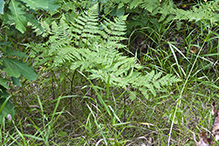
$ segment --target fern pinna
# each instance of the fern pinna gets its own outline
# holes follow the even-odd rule
[[[135,57],[131,57],[123,56],[117,49],[126,47],[120,42],[126,39],[124,36],[126,29],[125,21],[127,16],[122,16],[113,20],[105,20],[101,22],[98,19],[98,9],[97,5],[93,5],[89,11],[82,14],[74,19],[74,21],[67,21],[71,18],[63,15],[59,23],[55,22],[51,22],[51,27],[45,22],[42,23],[42,27],[50,33],[38,31],[39,35],[43,33],[44,36],[50,35],[49,40],[40,46],[36,47],[31,45],[34,51],[39,52],[43,47],[47,49],[47,53],[44,53],[37,57],[40,57],[48,60],[53,59],[52,67],[68,66],[72,70],[77,70],[90,73],[89,78],[92,79],[99,79],[106,83],[109,82],[111,86],[121,87],[125,89],[132,87],[137,88],[146,98],[151,92],[155,97],[157,92],[163,86],[169,86],[181,80],[176,77],[168,74],[162,77],[162,72],[155,74],[155,70],[143,75],[139,70],[143,68],[137,61]],[[137,95],[133,91],[127,91],[135,95]],[[38,63],[41,61],[39,58]]]

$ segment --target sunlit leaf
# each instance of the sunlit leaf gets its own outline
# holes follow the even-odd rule
[[[44,8],[48,9],[48,1],[44,0],[22,0],[25,4],[26,2],[26,5],[33,9],[40,8]]]
[[[5,4],[4,0],[0,0],[0,14],[3,14],[4,10],[4,2]]]
[[[27,21],[25,16],[22,14],[26,14],[26,11],[25,13],[24,8],[23,10],[19,4],[21,3],[14,1],[16,0],[11,0],[10,5],[9,3],[9,8],[11,11],[11,15],[10,19],[14,21],[16,26],[15,25],[16,29],[17,29],[22,33],[24,33],[26,30]]]

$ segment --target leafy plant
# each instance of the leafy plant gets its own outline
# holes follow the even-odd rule
[[[13,120],[11,119],[14,118],[15,114],[14,106],[9,102],[8,103],[9,98],[9,96],[7,99],[3,98],[0,99],[0,106],[1,104],[0,113],[1,111],[0,118],[0,123],[2,123],[5,118],[6,116],[9,121]]]
[[[0,118],[0,123],[3,119],[3,118],[7,116],[7,114],[11,114],[11,116],[14,116],[14,108],[11,103],[7,100],[5,99],[9,97],[9,94],[7,93],[7,89],[9,89],[9,85],[7,84],[10,80],[2,76],[9,76],[14,85],[17,85],[22,86],[21,82],[20,81],[21,78],[24,77],[29,80],[35,80],[36,78],[36,74],[31,66],[29,66],[29,63],[22,63],[24,62],[20,59],[28,56],[25,53],[17,51],[13,51],[11,47],[11,43],[9,42],[2,42],[1,44],[0,42],[0,47],[1,55],[0,60],[1,64],[0,67],[2,75],[0,77],[0,88],[1,92],[0,93],[1,101],[0,105],[3,110],[1,113]],[[3,102],[6,101],[6,103]]]
[[[14,85],[22,86],[20,79],[23,77],[31,81],[36,79],[36,74],[31,66],[29,66],[29,63],[23,61],[22,59],[28,56],[24,53],[14,49],[12,46],[12,42],[8,41],[7,36],[9,31],[6,30],[12,28],[13,24],[15,24],[16,29],[23,33],[25,32],[27,27],[27,23],[30,22],[43,31],[42,27],[34,17],[34,15],[39,8],[42,8],[48,11],[56,10],[59,6],[59,2],[55,1],[41,1],[40,0],[36,1],[30,1],[26,0],[20,1],[12,0],[8,1],[0,0],[0,21],[2,26],[1,29],[2,33],[0,47],[0,67],[1,71],[0,84],[0,90],[1,88],[0,97],[2,98],[0,103],[1,107],[0,122],[2,122],[5,117],[9,114],[13,117],[15,112],[13,106],[8,100],[9,95],[6,90],[9,89],[8,81],[12,81]]]
[[[29,22],[36,26],[43,31],[42,27],[40,25],[36,19],[35,19],[33,14],[36,14],[36,10],[41,9],[43,9],[51,12],[50,14],[60,6],[59,3],[61,2],[54,0],[45,0],[47,1],[37,0],[36,1],[24,0],[20,1],[12,0],[5,2],[4,0],[0,0],[0,19],[4,25],[6,24],[10,25],[13,23],[15,23],[15,27],[22,33],[24,33],[26,31],[27,23]],[[29,13],[29,14],[27,13],[28,11]]]
[[[218,94],[218,56],[217,11],[217,1],[191,1],[197,5],[191,5],[185,10],[174,1],[166,0],[113,0],[109,1],[105,0],[79,0],[75,1],[65,0],[57,0],[63,4],[57,6],[58,10],[48,10],[45,2],[45,8],[41,0],[37,0],[32,3],[28,0],[0,1],[2,42],[1,43],[1,83],[2,93],[0,115],[1,124],[0,141],[1,145],[11,145],[15,143],[19,145],[103,145],[168,145],[195,145],[190,135],[207,129],[212,118],[209,111],[209,103]],[[12,94],[16,104],[17,118],[12,121],[14,125],[5,125],[4,118],[7,117],[9,121],[14,115],[13,105],[8,102],[10,97],[7,90]],[[26,82],[25,77],[29,80],[37,79],[32,67],[27,66],[32,62],[38,74],[38,81]],[[183,79],[183,83],[175,84],[181,80],[170,73],[172,73]],[[206,141],[208,137],[200,137],[200,141]],[[28,52],[22,53],[25,49],[23,43],[27,46]],[[27,20],[28,15],[36,23]],[[128,41],[129,49],[125,46]],[[16,17],[16,10],[20,16]],[[30,76],[25,70],[32,73]],[[15,26],[18,30],[14,31]],[[26,28],[28,32],[24,33]]]
[[[63,66],[63,64],[73,70],[85,71],[90,73],[89,78],[100,80],[106,83],[109,82],[111,86],[121,87],[127,90],[130,87],[138,88],[147,99],[150,91],[155,97],[157,92],[165,92],[165,90],[161,90],[161,87],[170,86],[174,83],[181,81],[181,80],[174,76],[168,74],[168,75],[162,77],[162,72],[155,74],[155,71],[141,73],[142,66],[138,64],[135,57],[125,57],[117,50],[126,46],[120,43],[120,42],[126,39],[124,36],[126,28],[124,21],[127,16],[122,16],[111,21],[106,19],[101,22],[98,17],[98,6],[97,4],[90,8],[89,12],[85,12],[73,20],[75,21],[68,21],[64,14],[59,22],[52,22],[51,27],[45,22],[41,25],[50,33],[38,31],[38,35],[49,36],[49,40],[43,44],[30,44],[31,50],[35,50],[31,54],[42,52],[39,56],[36,57],[36,63],[40,64],[46,62],[50,64],[52,68]],[[137,93],[129,91],[132,95]]]

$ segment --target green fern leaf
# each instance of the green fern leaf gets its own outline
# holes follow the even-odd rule
[[[97,5],[92,6],[88,12],[85,12],[74,19],[76,20],[69,22],[67,21],[64,15],[61,17],[60,23],[56,22],[51,22],[51,27],[46,23],[43,24],[45,30],[50,29],[51,33],[48,42],[40,47],[36,52],[39,52],[45,45],[48,50],[48,53],[43,50],[42,58],[47,58],[51,57],[54,62],[51,66],[58,67],[64,65],[69,67],[72,70],[78,70],[89,73],[88,78],[100,80],[110,85],[122,88],[126,90],[130,87],[136,88],[148,99],[151,95],[155,97],[162,87],[166,86],[170,86],[174,83],[181,81],[174,76],[168,74],[168,75],[162,77],[162,72],[157,73],[153,70],[145,74],[138,71],[144,67],[137,63],[137,59],[133,57],[128,57],[119,52],[117,48],[122,48],[127,47],[120,41],[127,39],[124,37],[126,30],[126,25],[124,21],[128,16],[122,16],[119,18],[115,18],[114,21],[106,20],[99,22],[98,17],[98,9]],[[42,33],[44,33],[48,35],[47,31]],[[136,91],[133,95],[137,95]],[[133,100],[136,97],[132,96]],[[34,49],[38,49],[35,46]]]
[[[133,0],[130,4],[130,9],[132,9],[139,6],[139,5],[143,3],[143,1],[141,0]]]
[[[151,13],[157,8],[159,7],[159,1],[157,0],[144,0],[144,4],[140,6],[142,7],[149,11]]]

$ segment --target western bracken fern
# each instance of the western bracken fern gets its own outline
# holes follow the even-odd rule
[[[37,51],[36,45],[31,45],[37,53],[38,52],[42,51],[42,45],[47,51],[39,56],[42,58],[52,58],[53,62],[52,67],[68,66],[72,70],[78,70],[90,73],[89,78],[101,80],[106,83],[109,82],[111,86],[121,87],[125,89],[132,87],[139,89],[143,95],[147,98],[150,91],[155,97],[158,90],[165,86],[169,86],[173,83],[179,82],[181,80],[169,74],[162,77],[162,72],[155,74],[155,71],[147,72],[143,73],[139,71],[143,68],[137,61],[135,57],[127,57],[122,55],[117,49],[126,47],[120,41],[127,39],[123,37],[126,30],[125,20],[127,16],[123,16],[119,18],[115,18],[113,21],[109,20],[103,20],[101,23],[98,18],[98,8],[96,4],[87,12],[85,12],[72,21],[68,21],[67,17],[63,15],[60,21],[51,23],[51,27],[47,24],[41,24],[47,27],[44,29],[49,29],[49,32],[41,32],[45,36],[51,35],[46,43],[41,45],[41,49]]]

